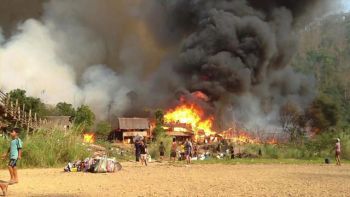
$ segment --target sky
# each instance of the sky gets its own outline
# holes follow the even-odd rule
[[[349,12],[350,10],[350,0],[342,0],[343,8],[343,10]]]

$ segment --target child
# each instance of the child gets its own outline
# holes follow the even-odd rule
[[[160,160],[163,161],[163,159],[165,152],[165,147],[162,141],[161,140],[159,148],[160,156]]]
[[[10,159],[10,160],[8,164],[8,168],[10,173],[11,178],[9,182],[9,184],[14,184],[18,183],[18,177],[16,165],[18,160],[20,160],[22,156],[22,142],[20,138],[19,140],[18,134],[20,133],[20,129],[18,128],[14,128],[10,133],[12,139],[7,154],[6,152],[3,156],[4,160],[8,155],[9,153]]]

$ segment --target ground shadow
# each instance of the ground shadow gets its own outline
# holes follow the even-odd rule
[[[9,182],[8,181],[0,180],[0,184],[8,184]]]

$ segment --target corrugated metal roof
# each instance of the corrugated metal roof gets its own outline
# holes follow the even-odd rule
[[[142,130],[146,130],[150,128],[149,124],[149,120],[145,118],[118,118],[118,125],[119,129],[130,130],[138,130],[136,129]]]

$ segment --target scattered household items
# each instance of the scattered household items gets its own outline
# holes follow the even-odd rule
[[[64,169],[65,172],[82,172],[103,173],[114,173],[112,172],[120,171],[122,168],[121,163],[117,162],[115,158],[108,158],[104,156],[104,157],[87,158],[83,161],[77,160],[79,161],[72,162],[68,162],[67,166]]]

